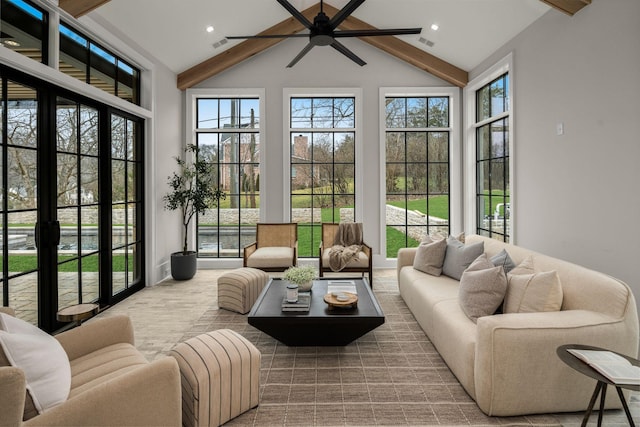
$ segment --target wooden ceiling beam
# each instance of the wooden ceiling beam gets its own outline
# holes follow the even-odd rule
[[[59,0],[59,7],[67,12],[74,17],[77,18],[86,14],[111,0]]]
[[[380,49],[389,54],[459,87],[464,87],[468,82],[468,73],[453,65],[393,36],[377,36],[375,37],[361,37],[362,40]],[[247,39],[239,44],[178,74],[177,86],[181,91],[190,88],[207,79],[216,75],[282,41],[284,39]],[[275,25],[260,33],[260,35],[287,34],[295,34],[305,29],[299,21],[292,17]],[[374,29],[376,28],[356,18],[350,16],[340,25],[341,29],[349,30],[362,29]],[[318,14],[320,7],[319,3],[300,12],[311,21]],[[339,11],[325,2],[324,10],[329,16],[333,16]]]
[[[271,39],[247,39],[215,56],[208,59],[178,74],[177,83],[177,87],[181,90],[187,89],[209,78],[214,76],[239,63],[283,41],[285,39],[276,38]],[[291,17],[259,33],[261,35],[296,34],[306,28],[295,18]],[[312,21],[319,11],[319,4],[306,9],[301,12],[306,18]]]
[[[587,5],[591,4],[591,0],[540,0],[543,2],[554,8],[572,16]]]

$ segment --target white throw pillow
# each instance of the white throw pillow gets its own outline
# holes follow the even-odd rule
[[[531,274],[509,274],[508,284],[504,302],[504,313],[518,313],[560,311],[563,299],[563,293],[559,277],[556,271],[550,271]]]
[[[32,325],[24,321],[0,312],[0,346],[10,364],[23,370],[25,374],[28,391],[38,412],[41,413],[67,400],[70,391],[71,381],[71,371],[68,356],[58,341],[52,336]]]

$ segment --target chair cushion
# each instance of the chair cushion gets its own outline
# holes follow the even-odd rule
[[[358,258],[354,258],[354,259],[350,261],[346,268],[359,268],[368,269],[369,264],[369,260],[367,255],[362,250],[358,254]],[[323,268],[330,268],[329,259],[330,259],[329,254],[331,248],[323,250],[322,263]]]
[[[289,267],[293,265],[294,249],[289,247],[261,247],[251,254],[247,260],[247,267],[259,268],[282,267]]]
[[[70,391],[71,379],[71,373],[69,361],[66,353],[58,341],[52,336],[33,325],[4,313],[0,313],[0,351],[5,355],[0,359],[6,359],[10,364],[23,370],[26,378],[28,395],[31,398],[26,400],[24,417],[27,419],[35,414],[28,410],[32,401],[38,414],[67,400]]]

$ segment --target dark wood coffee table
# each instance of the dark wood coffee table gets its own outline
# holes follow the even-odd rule
[[[282,312],[281,305],[286,289],[286,282],[280,279],[272,279],[265,287],[248,315],[248,323],[278,340],[288,346],[343,346],[348,344],[384,323],[385,317],[370,287],[366,278],[356,278],[340,279],[334,277],[314,280],[311,296],[310,310],[306,312]],[[358,296],[357,308],[330,308],[323,298],[327,291],[328,281],[351,280],[355,283]]]

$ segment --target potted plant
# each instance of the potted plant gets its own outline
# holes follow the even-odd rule
[[[170,190],[163,198],[166,210],[181,210],[183,229],[183,246],[182,251],[171,253],[171,275],[176,280],[188,280],[194,276],[197,268],[197,262],[196,251],[189,251],[188,228],[195,214],[203,213],[207,208],[215,207],[220,199],[225,199],[227,194],[214,187],[215,181],[212,165],[204,159],[199,156],[199,148],[193,144],[189,144],[185,149],[186,159],[175,157],[179,169],[167,178]],[[192,160],[187,159],[191,154]]]
[[[299,291],[303,292],[307,292],[311,290],[313,284],[313,280],[316,276],[316,272],[315,268],[311,265],[306,265],[302,266],[294,266],[289,268],[285,271],[283,275],[283,279],[287,281],[298,285]]]

